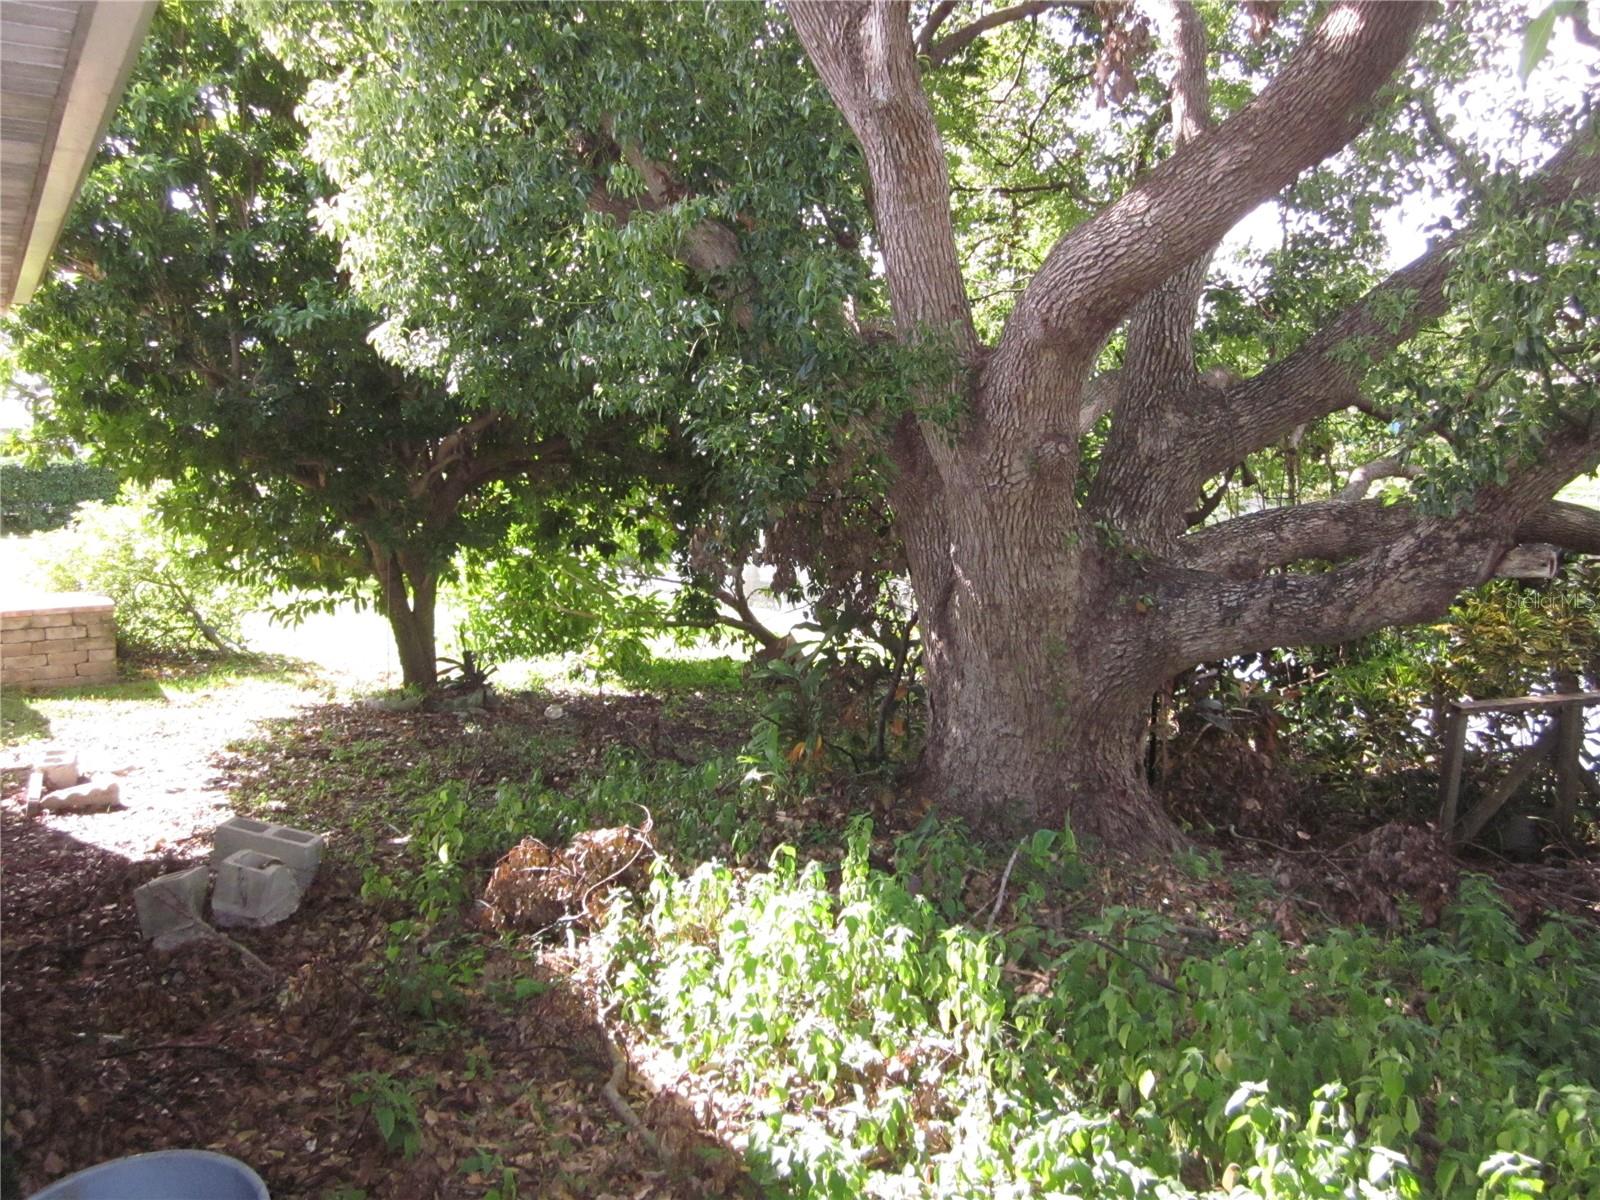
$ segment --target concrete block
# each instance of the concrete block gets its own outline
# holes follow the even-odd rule
[[[70,626],[73,620],[71,612],[57,612],[39,613],[29,618],[32,627],[45,629]]]
[[[102,648],[89,647],[86,652],[87,656],[86,662],[90,664],[113,663],[116,659],[116,652],[114,647]]]
[[[4,660],[4,666],[8,675],[12,671],[44,668],[49,662],[49,655],[42,653],[26,653],[17,655],[7,655]]]
[[[43,810],[53,812],[75,812],[104,810],[120,808],[120,783],[113,779],[94,778],[84,783],[71,787],[46,792],[40,802]]]
[[[200,866],[161,876],[135,889],[134,900],[142,935],[147,939],[155,939],[163,949],[182,941],[168,937],[164,946],[160,939],[165,935],[183,931],[203,923],[203,912],[210,881],[208,866]]]
[[[81,639],[88,637],[88,630],[84,626],[69,624],[45,629],[46,642]]]
[[[37,642],[45,640],[45,631],[41,629],[23,628],[14,628],[7,626],[0,634],[0,645],[11,646]]]
[[[240,816],[232,818],[216,828],[213,834],[212,865],[217,866],[236,851],[248,849],[257,851],[280,861],[291,869],[302,891],[309,888],[319,866],[325,840],[321,835]]]
[[[287,918],[298,908],[303,893],[294,873],[289,867],[266,853],[242,848],[226,856],[218,867],[216,885],[212,900],[212,917],[220,928],[262,928],[276,924]]]
[[[77,752],[69,749],[56,747],[46,749],[41,758],[36,761],[36,766],[43,772],[46,789],[51,790],[77,785],[81,777]]]

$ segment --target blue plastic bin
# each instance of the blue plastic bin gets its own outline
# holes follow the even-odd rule
[[[34,1194],[29,1200],[271,1200],[261,1179],[248,1166],[226,1155],[200,1150],[164,1150],[122,1158],[99,1164],[62,1179]]]

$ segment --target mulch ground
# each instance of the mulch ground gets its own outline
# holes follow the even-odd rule
[[[163,825],[162,852],[138,859],[82,842],[53,818],[27,819],[10,803],[1,806],[0,1054],[3,1058],[4,1196],[25,1196],[64,1174],[121,1155],[175,1147],[205,1148],[236,1156],[260,1173],[275,1200],[518,1196],[648,1199],[745,1191],[740,1163],[643,1095],[631,1102],[667,1135],[650,1147],[603,1094],[615,1061],[589,1000],[570,981],[563,950],[480,937],[485,963],[452,995],[447,1024],[392,1012],[379,985],[388,933],[383,915],[360,899],[360,872],[335,851],[293,919],[269,930],[233,932],[265,970],[223,940],[193,943],[168,954],[155,952],[141,939],[130,894],[143,881],[203,861],[211,820],[185,840]],[[664,734],[653,702],[567,697],[574,771],[606,740],[661,743]],[[297,723],[341,722],[340,733],[459,739],[459,721],[331,706],[306,712]],[[409,1157],[385,1144],[376,1104],[358,1099],[375,1078],[396,1081],[414,1099],[420,1147]],[[547,697],[487,717],[496,724],[536,719]],[[492,754],[463,766],[492,779],[499,765]],[[692,723],[669,734],[674,744],[693,743],[698,732]],[[225,771],[248,767],[235,755],[216,758]]]
[[[471,716],[390,712],[350,705],[309,706],[253,743],[223,755],[221,741],[182,736],[197,714],[174,708],[170,724],[145,730],[145,746],[182,746],[184,772],[203,785],[148,787],[115,836],[87,842],[95,817],[29,819],[0,803],[0,1046],[3,1197],[24,1196],[67,1173],[124,1154],[174,1147],[212,1148],[250,1163],[278,1200],[459,1197],[623,1198],[749,1194],[739,1158],[702,1135],[670,1094],[627,1093],[655,1145],[606,1096],[614,1052],[564,948],[475,934],[482,961],[438,1020],[396,1011],[382,983],[387,915],[362,899],[358,849],[344,827],[376,772],[391,780],[420,765],[446,764],[450,777],[489,786],[530,769],[524,747],[537,736],[543,785],[555,788],[593,775],[610,746],[693,763],[741,736],[712,706],[647,698],[525,694]],[[1292,941],[1304,919],[1391,924],[1407,901],[1427,919],[1449,901],[1462,868],[1492,872],[1525,924],[1554,912],[1600,921],[1600,870],[1583,858],[1533,865],[1457,860],[1427,828],[1389,824],[1353,837],[1298,818],[1290,798],[1211,822],[1235,830],[1215,843],[1226,862],[1277,881],[1282,901],[1242,922],[1270,922]],[[219,802],[269,776],[281,786],[316,788],[320,825],[334,834],[319,878],[293,919],[270,930],[234,933],[259,966],[226,941],[197,942],[166,955],[141,940],[130,895],[141,882],[204,860]],[[1236,907],[1227,870],[1202,880],[1178,869],[1119,875],[1133,902],[1199,921]],[[382,1081],[404,1090],[415,1106],[419,1148],[409,1156],[385,1144],[379,1104],[361,1098]],[[996,880],[974,883],[974,912],[992,900]]]

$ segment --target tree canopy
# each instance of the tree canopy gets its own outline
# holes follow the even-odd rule
[[[317,213],[333,194],[326,176],[305,154],[306,131],[295,114],[307,84],[232,15],[195,6],[166,6],[158,16],[135,76],[62,240],[64,272],[11,320],[17,362],[50,385],[40,435],[75,438],[137,482],[171,481],[161,498],[167,515],[203,537],[216,557],[269,586],[361,596],[371,589],[394,630],[406,682],[430,683],[435,672],[434,605],[439,579],[461,547],[492,545],[519,514],[518,499],[581,485],[594,504],[641,456],[658,464],[671,439],[566,420],[552,424],[534,398],[578,395],[584,380],[523,368],[515,387],[503,379],[488,392],[457,387],[448,370],[382,357],[372,344],[381,314],[352,294],[337,243],[319,230]]]
[[[484,382],[515,376],[521,348],[592,379],[596,404],[681,413],[699,445],[725,456],[772,518],[777,497],[868,487],[910,570],[926,644],[931,723],[924,782],[989,833],[1070,817],[1084,830],[1129,848],[1169,842],[1139,768],[1148,695],[1188,664],[1273,645],[1338,641],[1437,613],[1523,539],[1597,549],[1593,513],[1547,503],[1561,484],[1595,467],[1596,130],[1581,91],[1540,108],[1508,91],[1487,139],[1451,122],[1518,21],[1499,7],[1020,3],[1005,9],[875,2],[697,6],[267,6],[269,29],[324,56],[308,110],[315,153],[341,188],[328,213],[361,294],[395,307],[385,353]],[[1381,215],[1399,199],[1429,189],[1458,202],[1425,251],[1398,271],[1384,268]],[[1278,202],[1284,237],[1245,268],[1213,261],[1230,230],[1266,201]],[[1387,502],[1365,496],[1377,479],[1408,480]]]

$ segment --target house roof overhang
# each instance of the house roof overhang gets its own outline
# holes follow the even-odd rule
[[[147,28],[157,6],[156,0],[83,0],[79,2],[8,0],[0,8],[0,309],[25,302],[43,277],[65,220],[126,85]]]

